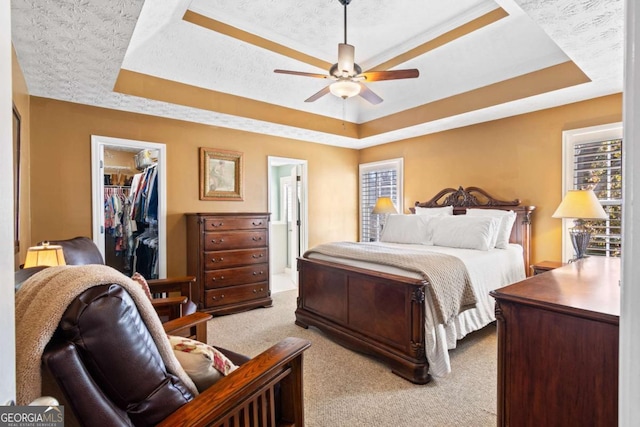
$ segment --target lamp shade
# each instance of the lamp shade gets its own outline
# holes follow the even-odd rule
[[[46,242],[41,246],[34,246],[29,248],[27,254],[26,259],[24,264],[24,268],[40,266],[51,266],[66,265],[62,247],[58,245],[50,245]]]
[[[560,204],[552,216],[552,217],[557,218],[595,219],[608,219],[607,214],[598,200],[593,190],[569,190]]]
[[[389,197],[379,197],[377,200],[375,205],[372,211],[373,214],[396,214],[397,211],[392,201]]]

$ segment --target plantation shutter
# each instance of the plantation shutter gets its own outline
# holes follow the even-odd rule
[[[366,242],[379,241],[382,221],[382,215],[371,213],[379,197],[390,197],[399,212],[402,211],[400,198],[401,190],[402,159],[397,159],[391,161],[360,165],[360,241]]]
[[[592,221],[593,231],[591,241],[587,250],[587,255],[620,257],[621,251],[622,186],[622,138],[603,141],[578,143],[574,147],[574,162],[573,189],[580,189],[592,188],[609,217],[608,219]]]

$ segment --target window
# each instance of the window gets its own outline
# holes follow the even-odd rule
[[[587,249],[587,255],[598,256],[612,256],[619,257],[621,253],[621,225],[623,196],[622,191],[622,125],[619,123],[610,125],[567,131],[563,133],[565,174],[564,192],[569,189],[593,189],[609,218],[605,220],[591,221],[593,232],[590,244]],[[563,220],[563,260],[572,258],[573,251],[568,236],[568,230],[573,224],[572,220]]]
[[[366,242],[379,240],[381,230],[382,220],[381,215],[371,213],[378,197],[390,197],[399,213],[403,212],[402,196],[403,170],[403,159],[399,158],[380,162],[361,164],[359,168],[360,190],[360,241]]]

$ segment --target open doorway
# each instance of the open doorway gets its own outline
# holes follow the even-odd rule
[[[92,135],[91,142],[92,170],[92,221],[93,239],[100,250],[107,264],[129,275],[136,271],[148,278],[166,278],[166,148],[165,144]],[[133,221],[133,230],[124,231],[124,225],[119,218],[113,219],[112,203],[121,201],[123,207],[134,193],[143,194],[143,185],[138,185],[139,180],[148,185],[154,183],[153,197],[157,199],[151,202],[132,202],[143,209]],[[130,205],[130,209],[139,209]]]
[[[271,282],[272,293],[297,288],[297,259],[308,247],[307,174],[307,161],[298,159],[276,157],[268,156],[268,195],[269,199],[268,203],[271,214],[269,243]]]

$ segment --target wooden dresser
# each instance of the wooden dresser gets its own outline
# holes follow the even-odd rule
[[[496,299],[496,311],[498,335],[498,426],[616,426],[618,411],[618,332],[620,305],[620,262],[618,258],[590,257],[491,292]]]
[[[270,213],[195,213],[187,215],[187,274],[197,277],[192,290],[192,298],[198,305],[199,310],[214,314],[228,314],[258,307],[272,306],[269,279],[268,227]]]

